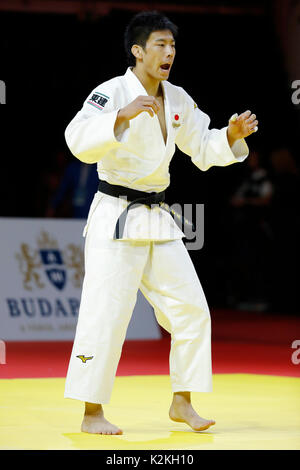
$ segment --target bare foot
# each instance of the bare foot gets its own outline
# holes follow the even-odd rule
[[[173,401],[170,408],[169,413],[170,419],[176,422],[183,422],[189,425],[193,430],[197,431],[201,431],[207,429],[211,426],[215,424],[215,420],[207,420],[199,416],[193,408],[190,401],[190,397],[189,392],[180,392],[174,394]]]
[[[81,429],[82,432],[97,434],[110,435],[118,435],[123,434],[123,431],[105,419],[104,416],[103,410],[101,405],[91,404],[86,403],[86,407]]]

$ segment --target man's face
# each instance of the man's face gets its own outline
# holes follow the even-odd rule
[[[146,43],[145,50],[142,49],[143,62],[142,64],[145,72],[153,78],[160,80],[167,80],[175,57],[175,41],[171,31],[167,30],[157,31],[151,33]]]

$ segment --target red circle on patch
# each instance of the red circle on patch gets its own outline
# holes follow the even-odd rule
[[[179,115],[177,113],[174,117],[175,120],[177,121],[179,119]]]

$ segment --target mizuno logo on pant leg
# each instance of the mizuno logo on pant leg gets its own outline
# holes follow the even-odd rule
[[[83,363],[86,363],[87,360],[91,360],[94,356],[85,357],[85,355],[77,355],[79,356],[75,356],[80,359],[81,359]]]

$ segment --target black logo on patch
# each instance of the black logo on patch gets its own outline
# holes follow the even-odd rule
[[[88,101],[88,103],[98,108],[99,109],[103,109],[109,99],[109,97],[101,93],[97,92],[94,92],[91,97]]]

